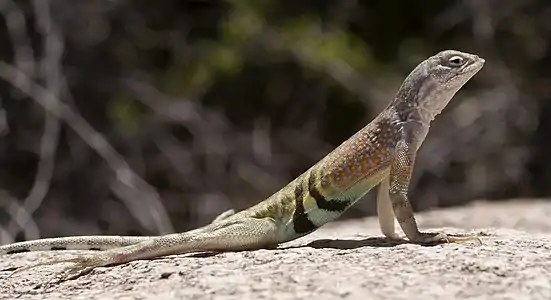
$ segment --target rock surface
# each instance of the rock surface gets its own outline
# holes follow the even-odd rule
[[[419,224],[423,230],[443,230],[448,233],[475,233],[481,236],[484,245],[464,244],[452,244],[425,246],[391,241],[381,238],[375,218],[333,223],[308,236],[284,245],[280,249],[207,255],[175,256],[149,261],[137,261],[109,268],[98,268],[92,273],[74,280],[47,287],[41,284],[55,277],[54,273],[62,269],[63,265],[39,267],[7,278],[9,271],[0,271],[0,299],[276,299],[541,299],[551,299],[551,201],[528,201],[480,202],[464,207],[438,210],[417,214]],[[37,252],[4,256],[0,261],[0,270],[69,255],[76,252]]]

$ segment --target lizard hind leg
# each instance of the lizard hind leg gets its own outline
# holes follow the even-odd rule
[[[90,264],[90,261],[94,259],[93,255],[76,255],[70,258],[56,259],[46,261],[18,268],[6,277],[9,278],[17,274],[40,266],[61,264],[64,263],[71,263],[74,264],[63,269],[60,273],[64,274],[62,277],[69,279],[83,275],[90,272],[94,268],[86,267],[82,268],[78,266],[80,265]]]
[[[235,210],[234,209],[230,209],[226,211],[225,211],[216,217],[211,223],[212,224],[217,223],[228,218],[229,217],[235,214]]]
[[[62,263],[72,263],[60,272],[58,282],[77,278],[90,272],[95,268],[126,263],[134,260],[149,259],[170,255],[209,251],[233,251],[259,249],[277,244],[278,227],[272,218],[257,218],[245,217],[239,218],[224,219],[201,228],[182,233],[169,234],[157,237],[135,244],[96,253],[77,255],[71,258],[52,260],[24,267],[15,271],[11,275],[43,265],[50,265]]]

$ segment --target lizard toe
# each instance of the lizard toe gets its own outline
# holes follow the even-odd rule
[[[482,242],[478,235],[471,235],[469,236],[448,236],[448,243],[459,243],[472,242],[477,244],[478,245],[482,245]]]
[[[420,233],[419,237],[413,241],[423,244],[446,243],[458,243],[471,242],[475,242],[480,245],[483,245],[479,237],[474,235],[472,236],[454,236],[448,235],[444,233],[439,232],[429,233]]]
[[[63,281],[72,280],[89,273],[97,267],[105,266],[110,263],[107,258],[100,254],[91,254],[89,255],[84,255],[71,258],[64,260],[63,262],[71,263],[72,264],[66,267],[58,274],[56,282],[58,283]]]

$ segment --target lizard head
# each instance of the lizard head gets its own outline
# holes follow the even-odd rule
[[[447,89],[458,90],[484,66],[485,60],[476,55],[453,50],[446,50],[440,52],[426,60],[424,68],[427,76],[429,76]]]
[[[430,122],[438,114],[444,109],[456,92],[478,72],[484,67],[485,60],[476,55],[454,50],[445,50],[434,55],[419,64],[408,76],[401,87],[394,102],[397,107],[401,107],[401,111],[407,112],[402,119],[407,119],[415,114],[415,119],[424,123]]]

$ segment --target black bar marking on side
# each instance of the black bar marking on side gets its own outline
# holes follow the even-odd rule
[[[297,180],[297,184],[294,191],[295,205],[295,211],[293,215],[293,224],[295,232],[299,234],[309,233],[318,228],[318,227],[309,220],[308,216],[305,212],[303,204],[304,191],[303,187],[302,180]]]
[[[54,246],[49,250],[67,250],[67,248],[62,246]]]
[[[28,249],[18,249],[14,250],[11,250],[5,253],[10,254],[14,254],[21,253],[30,252],[30,250]]]
[[[327,200],[320,192],[317,188],[315,182],[315,176],[313,172],[311,172],[308,179],[308,189],[310,194],[316,201],[318,207],[325,210],[329,211],[342,212],[346,210],[349,206],[349,202],[347,201],[331,200]]]

